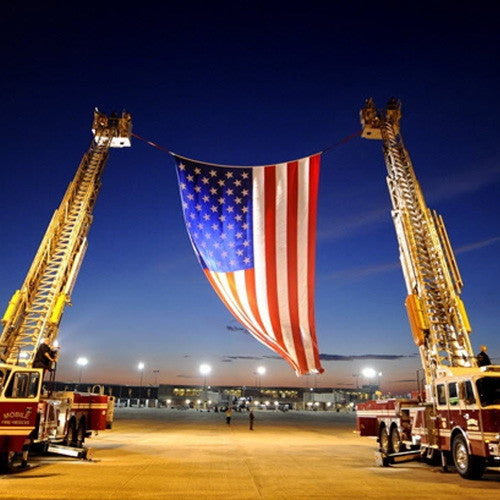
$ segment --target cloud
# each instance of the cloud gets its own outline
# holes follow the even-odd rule
[[[355,355],[357,354],[345,355],[321,353],[319,356],[322,361],[343,361],[366,360],[387,360],[392,361],[407,358],[413,358],[417,356],[417,353],[407,355],[399,354],[401,355],[385,354],[367,354]],[[222,362],[232,362],[238,360],[259,360],[266,359],[281,360],[282,358],[276,355],[251,356],[239,355],[225,355],[222,360]]]
[[[329,354],[323,353],[319,355],[320,360],[327,361],[343,361],[366,360],[370,359],[379,360],[397,360],[405,358],[412,358],[417,356],[417,354],[405,355],[376,354],[349,355],[345,355]]]
[[[183,374],[177,374],[176,377],[179,378],[191,379],[195,377],[192,376]]]
[[[237,332],[249,333],[248,330],[240,326],[228,325],[226,327],[227,330]]]
[[[444,182],[437,183],[433,183],[433,188],[428,191],[427,199],[433,202],[453,198],[463,194],[475,192],[487,186],[497,183],[500,179],[500,164],[496,163],[488,167],[469,169],[458,172],[454,172],[453,175]]]
[[[490,167],[483,167],[478,174],[478,169],[470,169],[459,172],[454,172],[453,176],[445,182],[428,182],[432,187],[424,191],[424,195],[428,203],[432,204],[465,194],[475,192],[485,187],[499,182],[500,178],[500,164],[495,164]],[[342,217],[338,220],[331,223],[329,227],[322,229],[318,228],[317,233],[318,242],[340,239],[350,236],[368,226],[383,222],[389,221],[391,207],[390,202],[378,208],[365,212]]]
[[[464,245],[455,250],[455,254],[462,254],[486,247],[496,243],[500,241],[500,236],[496,236],[491,238],[486,239]]]
[[[396,269],[400,269],[400,264],[397,262],[390,262],[392,263],[378,264],[380,265],[358,267],[337,271],[326,275],[326,279],[331,280],[338,280],[350,282],[358,281],[366,277],[385,273]]]
[[[344,282],[353,282],[361,280],[367,277],[383,274],[401,268],[400,263],[395,261],[393,262],[370,266],[356,267],[334,272],[326,275],[324,279],[331,280],[336,280]],[[463,254],[484,248],[496,244],[500,241],[500,236],[497,236],[481,240],[463,245],[454,251],[455,255]]]
[[[222,361],[225,362],[231,362],[234,360],[259,360],[263,358],[259,356],[253,356],[235,355],[228,355],[224,357]]]
[[[365,226],[390,220],[390,206],[376,209],[349,217],[343,217],[325,229],[317,229],[317,235],[318,241],[341,239],[347,236],[352,236],[353,233],[365,227]]]

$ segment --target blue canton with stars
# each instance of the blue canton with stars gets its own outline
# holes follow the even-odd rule
[[[229,272],[253,268],[252,214],[252,168],[235,168],[206,165],[175,157],[182,204],[186,226],[202,267],[215,272]]]

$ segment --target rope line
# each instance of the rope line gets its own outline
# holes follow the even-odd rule
[[[319,152],[319,154],[323,154],[329,151],[334,148],[346,143],[362,134],[362,129],[354,133],[331,145]],[[135,133],[131,132],[131,136],[132,136],[148,144],[153,147],[165,152],[173,156],[181,156],[176,154],[164,147],[154,142],[144,138]]]

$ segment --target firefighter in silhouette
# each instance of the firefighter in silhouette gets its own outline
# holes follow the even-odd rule
[[[52,371],[54,368],[54,364],[57,360],[57,351],[50,346],[50,340],[47,336],[39,347],[35,356],[33,364],[34,368],[44,368],[44,376],[47,371]]]
[[[484,366],[491,365],[491,361],[487,353],[487,346],[483,345],[479,348],[481,349],[479,353],[476,358],[477,359],[477,363],[479,367]]]

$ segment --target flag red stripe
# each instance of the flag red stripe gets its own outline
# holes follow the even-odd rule
[[[290,320],[290,328],[295,349],[300,374],[307,372],[307,363],[301,338],[299,312],[297,264],[298,260],[297,250],[298,238],[297,214],[298,208],[298,162],[290,162],[287,166],[287,263],[287,276],[288,296]]]
[[[308,235],[308,284],[307,282],[309,301],[309,321],[310,333],[313,345],[313,349],[315,364],[320,373],[324,371],[320,363],[315,324],[314,302],[311,297],[314,297],[315,277],[316,224],[317,218],[317,203],[319,182],[320,164],[320,154],[310,157],[310,163],[309,176],[310,180],[309,185],[309,206]]]
[[[248,300],[250,308],[254,317],[257,322],[259,327],[262,332],[265,332],[265,328],[262,321],[257,303],[256,295],[255,278],[255,272],[253,268],[245,271],[245,279],[247,295]]]
[[[258,333],[261,342],[274,350],[286,360],[297,370],[298,368],[296,361],[290,357],[290,354],[265,333],[266,331],[261,318],[256,298],[255,275],[254,269],[249,269],[245,271],[245,278],[247,297],[250,309],[260,329]]]
[[[235,273],[224,273],[230,290],[231,299],[236,303],[236,307],[226,299],[226,294],[230,292],[224,289],[222,284],[217,277],[217,273],[214,274],[206,268],[204,271],[207,278],[219,297],[227,308],[238,321],[243,324],[249,332],[262,343],[273,350],[287,361],[297,370],[297,363],[290,357],[289,353],[268,336],[259,316],[258,310],[254,310],[256,306],[250,306],[261,329],[256,328],[254,324],[245,312],[245,308],[241,302],[239,290],[235,280]],[[254,295],[252,300],[255,305],[255,292],[254,269],[244,270],[245,282],[251,288],[246,290],[247,295]],[[248,302],[251,304],[250,297]]]
[[[270,320],[277,343],[286,350],[283,340],[280,321],[278,299],[276,267],[276,212],[275,208],[276,190],[275,167],[265,167],[264,176],[264,191],[266,212],[265,215],[265,243],[267,291],[267,296]]]

